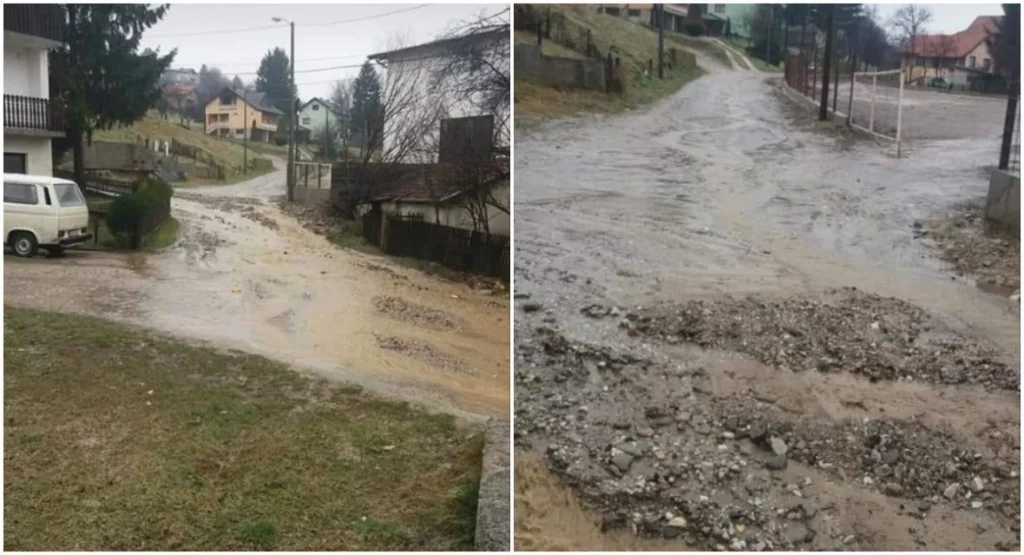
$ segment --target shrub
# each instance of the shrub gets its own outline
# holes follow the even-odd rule
[[[278,137],[274,139],[275,144],[278,146],[285,146],[287,143],[287,139],[282,137]]]
[[[173,188],[163,180],[153,177],[142,177],[133,184],[133,192],[119,196],[112,203],[106,216],[106,224],[111,234],[115,236],[119,243],[127,243],[128,248],[134,249],[138,248],[143,231],[144,224],[152,211],[159,209],[167,203],[173,194]]]
[[[699,37],[707,34],[707,28],[704,22],[700,21],[686,21],[684,24],[684,29],[687,34],[694,37]]]

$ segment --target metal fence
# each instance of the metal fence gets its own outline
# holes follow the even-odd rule
[[[325,188],[330,189],[332,184],[332,168],[331,164],[324,164],[309,162],[295,162],[295,167],[294,171],[295,179],[295,183],[297,187],[318,189]]]

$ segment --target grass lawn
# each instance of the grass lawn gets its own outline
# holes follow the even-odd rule
[[[704,73],[698,68],[683,68],[668,71],[663,81],[645,75],[649,60],[657,60],[657,34],[652,30],[622,18],[601,13],[586,5],[551,5],[552,13],[564,14],[567,27],[577,34],[588,28],[595,46],[602,52],[614,51],[621,60],[626,91],[621,95],[609,95],[602,92],[572,89],[557,89],[538,85],[521,80],[515,82],[515,110],[517,116],[554,117],[569,115],[579,112],[615,112],[645,104],[672,93]],[[551,41],[543,41],[544,54],[566,56],[556,50],[575,52]],[[666,35],[664,49],[689,47],[685,42]],[[516,42],[526,42],[532,34],[517,32]],[[535,5],[538,10],[546,10],[546,5]],[[578,53],[574,53],[576,58],[583,57]]]
[[[452,416],[428,414],[362,393],[359,388],[309,379],[285,366],[260,357],[215,351],[95,318],[4,307],[5,402],[4,475],[4,540],[7,550],[435,550],[471,549],[483,437],[457,429]]]

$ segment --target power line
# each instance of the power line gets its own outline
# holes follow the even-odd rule
[[[287,28],[287,25],[274,25],[255,27],[230,29],[226,30],[200,31],[201,32],[161,35],[150,35],[145,38],[170,38],[222,34],[236,33],[263,30]],[[407,12],[427,7],[430,4],[422,4],[416,6],[369,16],[331,22],[317,23],[311,23],[295,24],[300,27],[328,26],[369,20]]]

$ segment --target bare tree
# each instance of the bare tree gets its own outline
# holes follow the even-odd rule
[[[459,23],[446,33],[443,38],[450,39],[435,69],[432,86],[447,96],[465,112],[494,115],[494,144],[505,146],[509,144],[510,128],[511,78],[509,28],[510,12],[507,8],[489,16],[482,13],[475,19]]]
[[[926,25],[932,20],[933,15],[930,9],[920,5],[908,4],[899,8],[889,19],[889,26],[903,47],[904,56],[909,56],[910,62],[908,81],[912,80],[914,63],[917,55],[918,37],[924,34]]]
[[[955,57],[957,50],[956,40],[953,36],[947,35],[939,35],[927,45],[927,50],[928,54],[932,59],[936,77],[940,77],[940,70],[943,68],[950,68],[950,59]]]

